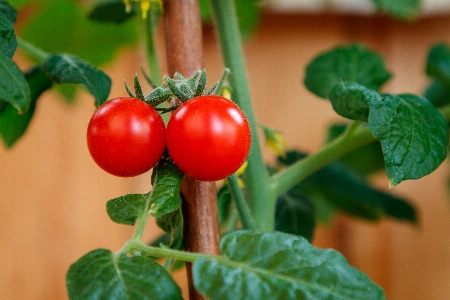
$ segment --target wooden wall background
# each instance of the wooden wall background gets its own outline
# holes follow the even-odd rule
[[[94,109],[92,97],[82,92],[75,105],[68,105],[59,100],[54,92],[47,92],[39,102],[35,117],[28,132],[12,150],[0,149],[0,299],[66,299],[65,274],[70,264],[89,251],[101,247],[117,251],[130,236],[132,228],[115,224],[109,220],[105,210],[105,201],[127,193],[148,192],[150,173],[131,179],[114,178],[100,170],[89,157],[85,143],[85,128]],[[394,77],[386,89],[393,93],[408,92],[422,93],[427,83],[423,70],[428,50],[433,43],[443,41],[450,42],[450,16],[427,18],[411,24],[400,23],[386,18],[326,15],[286,15],[264,14],[260,28],[253,38],[246,43],[247,65],[257,119],[262,123],[281,130],[291,145],[313,152],[323,144],[325,128],[332,122],[342,120],[333,112],[329,103],[310,94],[302,85],[305,66],[318,52],[343,43],[358,40],[386,55],[388,68],[393,71]],[[333,247],[341,251],[353,265],[361,269],[385,288],[388,298],[393,300],[450,299],[450,213],[448,189],[449,168],[447,161],[435,173],[420,180],[402,183],[390,191],[409,199],[418,207],[421,223],[416,227],[390,220],[374,224],[341,216],[331,226],[321,227],[316,235],[315,244],[321,247]],[[134,73],[138,71],[144,55],[139,51],[123,51],[118,62],[105,70],[112,76],[114,84],[111,96],[124,95],[123,79],[131,82]],[[213,29],[204,28],[205,65],[211,78],[219,78],[223,68]],[[388,180],[381,174],[374,179],[375,184],[382,189],[388,189]],[[151,221],[147,235],[148,239],[157,236],[159,232]],[[183,272],[175,275],[181,285],[186,286]],[[270,153],[265,151],[266,158],[270,160]],[[162,44],[160,57],[164,61]]]

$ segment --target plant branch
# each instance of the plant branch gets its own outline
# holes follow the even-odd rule
[[[317,152],[289,166],[273,176],[270,187],[273,196],[277,196],[282,194],[287,191],[298,183],[326,165],[347,153],[361,146],[377,140],[372,134],[368,126],[355,128],[351,125],[351,130],[332,141]]]
[[[229,79],[233,91],[232,95],[232,99],[238,104],[245,114],[250,124],[252,135],[252,140],[251,151],[248,160],[248,166],[244,175],[244,180],[249,198],[253,217],[257,224],[262,230],[269,231],[273,230],[275,213],[275,199],[270,192],[269,183],[269,176],[262,158],[257,131],[257,126],[251,102],[248,82],[243,55],[241,39],[238,24],[235,6],[233,0],[211,0],[212,7],[225,65],[231,72]]]
[[[154,247],[146,245],[141,242],[131,240],[121,251],[124,253],[129,252],[135,250],[144,252],[146,255],[154,257],[163,258],[168,258],[175,259],[187,262],[193,262],[197,259],[203,257],[216,257],[218,256],[195,253],[184,251],[176,250],[168,248],[160,247]]]
[[[133,235],[131,239],[131,241],[133,241],[140,242],[148,219],[148,214],[150,203],[152,193],[150,192],[147,197],[144,210],[137,220],[137,226]]]
[[[18,46],[22,48],[24,50],[33,58],[40,62],[45,60],[49,54],[43,50],[35,46],[19,37],[16,37],[17,39]]]
[[[227,183],[232,196],[236,204],[240,217],[242,224],[245,229],[257,229],[257,226],[252,216],[241,189],[235,174],[227,178]]]

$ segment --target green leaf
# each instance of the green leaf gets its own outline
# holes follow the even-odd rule
[[[34,9],[32,17],[31,15],[20,29],[20,36],[24,39],[41,49],[47,52],[69,53],[91,63],[96,66],[112,61],[121,49],[125,47],[136,46],[139,37],[137,19],[117,25],[112,23],[98,22],[90,20],[86,17],[87,11],[79,1],[65,0],[52,0],[50,1],[40,1],[37,6],[34,2]],[[63,26],[57,26],[54,24],[60,24],[64,20]]]
[[[0,52],[0,103],[3,101],[10,103],[19,113],[23,113],[27,110],[29,106],[31,101],[30,94],[30,90],[24,76],[10,57],[6,56],[4,53]]]
[[[368,144],[362,146],[348,153],[337,160],[337,161],[342,163],[357,173],[363,176],[367,176],[379,171],[385,170],[384,158],[380,141],[375,141]],[[342,124],[332,124],[328,130],[327,143],[330,142],[342,134],[346,129],[348,125]]]
[[[427,87],[427,88],[424,94],[424,97],[428,100],[436,107],[441,107],[450,104],[450,86],[448,86],[444,83],[438,80],[437,80],[433,82]]]
[[[2,16],[9,20],[10,22],[14,24],[16,22],[17,16],[17,12],[14,7],[9,4],[8,1],[0,0],[0,16]]]
[[[307,66],[304,83],[308,90],[320,97],[327,98],[334,87],[342,82],[353,82],[365,86],[366,88],[378,91],[381,86],[390,79],[391,75],[385,66],[384,59],[377,53],[359,44],[353,44],[337,47],[318,56]]]
[[[157,218],[161,217],[163,215],[177,210],[181,204],[181,198],[179,192],[180,186],[183,179],[184,175],[175,165],[168,154],[165,154],[160,160],[153,170],[152,179],[153,189],[151,193],[150,204],[150,214]]]
[[[89,92],[93,95],[97,106],[99,106],[106,101],[111,89],[111,79],[102,71],[94,67],[88,63],[74,56],[65,54],[54,53],[49,55],[45,60],[44,65],[44,69],[51,80],[58,83],[71,83],[84,85]]]
[[[416,212],[413,206],[407,202],[401,199],[373,188],[366,182],[364,178],[343,165],[338,163],[332,163],[307,178],[303,184],[297,191],[305,190],[312,194],[322,195],[336,207],[355,216],[370,220],[377,220],[382,217],[387,216],[411,222],[417,222]]]
[[[17,40],[14,31],[14,26],[9,20],[2,16],[0,16],[0,52],[7,56],[11,59],[13,58],[15,51],[17,47]]]
[[[117,223],[121,224],[130,225],[134,225],[137,219],[145,212],[146,202],[149,196],[148,194],[129,194],[108,201],[106,205],[107,212],[111,220]]]
[[[439,80],[443,82],[446,86],[450,88],[450,51],[449,47],[445,44],[437,44],[432,47],[429,52],[426,65],[426,74],[431,77]]]
[[[166,154],[153,169],[152,179],[153,189],[149,194],[130,194],[107,201],[107,212],[112,221],[121,224],[130,225],[134,225],[137,219],[144,214],[149,213],[158,218],[164,215],[172,212],[178,209],[181,204],[181,199],[179,193],[179,189],[184,175],[173,163],[169,156]]]
[[[404,20],[411,20],[417,18],[419,15],[421,7],[421,0],[372,0],[378,10],[385,12],[397,18]]]
[[[448,126],[445,119],[427,99],[418,96],[409,94],[397,95],[391,95],[387,94],[378,100],[370,102],[369,126],[374,136],[381,141],[387,173],[391,185],[395,186],[403,180],[420,178],[434,171],[442,162],[446,158],[448,141]]]
[[[330,93],[329,98],[334,110],[340,115],[347,118],[355,120],[361,120],[367,122],[369,113],[369,101],[373,98],[379,98],[380,96],[377,92],[359,84],[352,82],[341,82],[332,89]]]
[[[138,256],[129,257],[124,254],[114,254],[110,251],[105,249],[97,249],[88,253],[71,265],[66,277],[66,282],[69,296],[71,300],[89,300],[112,299],[119,300],[140,299],[157,300],[182,299],[181,290],[176,284],[168,273],[157,263],[149,258]]]
[[[32,117],[33,117],[37,100],[41,94],[52,86],[52,82],[48,79],[46,75],[42,70],[41,66],[36,66],[26,73],[24,75],[30,89],[30,97],[31,101],[29,109],[23,114],[18,114],[16,109],[11,104],[7,104],[6,107],[0,110],[0,133],[7,147],[12,147],[15,143],[25,132]]]
[[[342,255],[332,249],[324,250],[316,248],[303,238],[278,232],[265,233],[246,231],[238,231],[225,235],[221,242],[221,253],[226,258],[200,258],[195,261],[193,267],[193,276],[195,287],[203,294],[212,299],[245,299],[249,300],[272,299],[366,299],[386,299],[383,290],[369,279],[367,275],[350,266]]]
[[[167,233],[170,237],[169,243],[167,245],[168,247],[176,249],[182,249],[183,247],[182,243],[183,233],[183,216],[180,208],[172,212],[164,215],[163,215],[157,219],[157,224],[163,231]]]
[[[310,241],[312,240],[316,223],[315,208],[313,204],[305,197],[296,195],[288,192],[281,195],[277,198],[276,206],[275,225],[275,230],[301,236]]]
[[[135,11],[133,8],[130,12],[126,12],[125,5],[123,0],[102,0],[102,1],[95,3],[95,5],[92,9],[88,15],[89,19],[102,22],[110,22],[118,24],[122,23],[135,15]]]
[[[378,190],[371,187],[362,176],[340,163],[334,162],[317,171],[289,190],[289,194],[296,198],[307,197],[316,207],[318,216],[329,214],[330,208],[338,209],[354,216],[370,220],[377,220],[385,216],[389,216],[401,220],[405,220],[411,222],[417,222],[416,212],[413,206],[404,200]],[[296,151],[287,152],[288,163],[293,163],[297,160],[304,157],[303,153]],[[277,158],[282,162],[285,161],[281,158]],[[323,209],[329,210],[323,213]]]

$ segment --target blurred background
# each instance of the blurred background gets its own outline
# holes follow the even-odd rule
[[[107,248],[117,252],[130,237],[134,228],[113,223],[106,214],[105,205],[107,200],[129,193],[147,193],[150,188],[150,172],[131,179],[116,178],[100,170],[90,158],[85,141],[86,128],[94,109],[93,98],[84,91],[76,92],[73,101],[61,101],[60,92],[52,90],[44,93],[37,105],[35,115],[25,135],[10,150],[0,146],[0,299],[66,299],[65,275],[70,265],[87,252],[97,248]],[[325,143],[328,126],[345,120],[334,112],[329,102],[316,97],[303,86],[304,71],[307,64],[319,53],[341,44],[358,41],[382,54],[394,76],[384,89],[392,93],[423,93],[429,82],[424,72],[426,59],[431,46],[438,42],[450,42],[450,13],[448,1],[429,1],[423,7],[421,16],[412,21],[400,21],[384,15],[374,15],[370,6],[355,5],[361,1],[314,1],[292,1],[271,2],[258,16],[258,26],[245,41],[246,62],[255,112],[258,122],[281,131],[291,146],[310,153],[316,151]],[[319,224],[313,242],[316,246],[339,250],[352,265],[363,271],[384,288],[389,300],[450,299],[450,249],[449,164],[446,160],[436,172],[419,180],[403,182],[388,191],[410,201],[419,211],[419,225],[387,219],[374,223],[339,214],[328,224]],[[101,62],[101,68],[114,80],[110,98],[125,95],[123,80],[131,83],[134,75],[144,66],[145,54],[142,46],[131,39],[129,45],[121,48],[113,64]],[[204,24],[204,63],[211,83],[222,76],[223,66],[213,26]],[[39,37],[29,30],[21,32],[21,25],[33,19],[34,8],[17,1],[19,6],[18,35]],[[156,40],[162,73],[166,75],[163,28],[158,28]],[[377,174],[371,179],[375,186],[384,191],[390,189],[385,174]],[[151,220],[145,238],[151,241],[161,232]],[[19,66],[26,67],[30,63],[19,50],[15,58]],[[182,287],[186,285],[184,270],[176,273],[175,277]],[[273,154],[263,146],[266,161],[273,162]],[[88,46],[94,47],[102,40],[92,40]]]

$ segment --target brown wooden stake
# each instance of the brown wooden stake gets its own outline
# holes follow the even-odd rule
[[[164,0],[164,15],[163,13],[168,70],[171,77],[176,71],[186,77],[191,76],[199,69],[203,69],[202,31],[198,0]],[[216,188],[214,183],[198,181],[186,177],[181,186],[181,192],[183,200],[182,208],[184,219],[184,246],[187,251],[209,254],[219,254],[219,228],[217,214],[217,207]],[[191,300],[198,300],[208,299],[196,291],[193,285],[191,269],[191,264],[187,264],[187,269],[189,288],[189,295]]]

